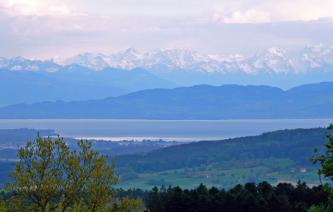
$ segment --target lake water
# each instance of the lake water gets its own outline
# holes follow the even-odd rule
[[[65,137],[86,138],[90,139],[95,138],[114,141],[123,140],[162,139],[180,141],[191,141],[219,139],[260,134],[265,132],[283,129],[325,127],[332,123],[333,119],[292,119],[270,120],[180,120],[122,120],[68,119],[18,120],[0,120],[0,129],[16,129],[20,128],[41,129],[53,129],[61,136]]]

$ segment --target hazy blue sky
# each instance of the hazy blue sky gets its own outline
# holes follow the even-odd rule
[[[0,56],[10,57],[18,55],[42,58],[58,56],[67,56],[81,52],[106,52],[132,47],[142,50],[148,50],[156,48],[186,48],[208,53],[236,53],[249,54],[264,48],[275,46],[291,49],[314,44],[333,44],[333,0],[205,0],[0,0]]]

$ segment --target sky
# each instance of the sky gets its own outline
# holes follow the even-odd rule
[[[142,51],[147,51],[158,48],[176,48],[189,49],[205,53],[234,54],[252,54],[263,49],[275,46],[288,49],[294,49],[317,44],[333,45],[333,0],[202,0],[61,0],[0,0],[0,56],[8,57],[21,56],[46,59],[56,57],[65,57],[84,52],[96,52],[107,53],[128,48],[135,48]]]

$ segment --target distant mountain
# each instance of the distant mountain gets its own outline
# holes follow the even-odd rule
[[[76,64],[96,70],[102,70],[108,67],[117,68],[127,70],[138,68],[159,72],[182,70],[215,73],[220,73],[241,72],[249,74],[269,73],[273,74],[302,73],[317,70],[330,70],[333,66],[333,46],[316,45],[318,46],[307,47],[296,51],[286,51],[279,48],[273,47],[254,55],[248,56],[237,55],[201,54],[194,51],[179,49],[158,49],[147,52],[140,52],[134,49],[129,49],[122,51],[112,53],[108,55],[104,54],[96,54],[88,53],[77,55],[71,58],[65,59],[59,62],[66,65]]]
[[[159,89],[145,90],[117,97],[113,97],[105,99],[85,101],[67,102],[60,101],[56,102],[44,102],[33,104],[21,104],[0,108],[0,118],[106,118],[135,119],[244,119],[257,118],[261,119],[268,118],[333,118],[333,82],[311,84],[293,88],[286,91],[278,88],[266,86],[240,86],[236,85],[214,86],[205,85],[190,87],[184,87],[173,89]]]
[[[0,77],[1,81],[0,86],[0,106],[12,104],[62,100],[67,101],[92,99],[105,98],[111,96],[117,96],[138,90],[154,88],[168,88],[175,87],[175,84],[162,79],[146,71],[137,69],[130,72],[108,68],[102,72],[98,72],[76,65],[64,66],[66,67],[57,66],[57,71],[41,71],[42,67],[32,71],[26,71],[29,65],[25,67],[21,63],[20,70],[13,71],[9,66],[8,69],[0,69]],[[51,67],[53,63],[51,65],[43,64],[44,68]],[[18,67],[20,59],[13,67]],[[23,64],[30,64],[29,61]]]
[[[39,71],[50,72],[55,72],[60,70],[62,66],[61,66],[57,64],[52,60],[48,60],[44,61],[40,60],[34,60],[28,59],[21,57],[16,57],[14,58],[8,59],[4,58],[0,58],[0,70],[2,69],[9,70],[14,72],[21,71],[26,71],[35,72]]]
[[[210,54],[204,54],[193,51],[181,49],[158,49],[147,52],[140,52],[134,49],[129,49],[109,54],[97,54],[87,53],[64,59],[38,60],[19,57],[11,58],[0,58],[0,89],[6,92],[0,93],[0,106],[23,103],[30,103],[42,101],[73,101],[105,98],[111,96],[117,96],[145,89],[162,88],[173,88],[181,86],[191,86],[201,84],[205,84],[218,86],[223,84],[260,85],[264,84],[287,89],[304,84],[321,82],[333,78],[333,47],[329,46],[319,45],[292,51],[288,51],[278,48],[270,48],[251,56]]]
[[[217,54],[203,54],[191,50],[181,49],[157,49],[146,52],[141,52],[132,48],[107,54],[84,53],[68,58],[45,60],[37,60],[18,57],[8,59],[6,58],[0,58],[0,69],[4,69],[12,71],[39,71],[52,72],[61,71],[65,66],[76,65],[95,71],[102,71],[109,68],[125,70],[142,69],[154,72],[185,71],[209,73],[212,74],[225,74],[238,72],[248,74],[256,75],[264,73],[277,74],[302,73],[306,73],[314,71],[319,71],[323,72],[332,71],[333,65],[333,46],[317,45],[291,51],[287,51],[281,48],[273,47],[263,51],[259,51],[257,54],[246,56],[238,54],[231,55]]]

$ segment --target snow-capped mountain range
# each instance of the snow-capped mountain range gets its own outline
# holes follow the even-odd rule
[[[4,69],[14,71],[39,71],[54,72],[58,71],[61,67],[61,65],[57,64],[51,60],[44,60],[46,61],[29,59],[21,57],[16,57],[8,59],[6,58],[0,57],[0,69]]]
[[[333,70],[333,46],[317,45],[301,49],[297,51],[289,52],[279,48],[273,47],[252,56],[233,55],[203,54],[194,51],[179,49],[159,49],[147,52],[140,52],[134,49],[129,49],[109,54],[100,54],[86,53],[77,55],[70,58],[52,60],[35,60],[19,57],[8,59],[4,58],[0,58],[0,69],[5,69],[13,71],[40,71],[55,72],[59,70],[63,67],[75,64],[96,71],[101,71],[107,68],[112,68],[125,70],[142,69],[149,71],[193,71],[213,73],[219,73],[242,72],[248,74],[255,74],[263,72],[276,74],[297,73],[305,73],[309,71],[316,71],[320,70],[324,71]]]
[[[316,69],[325,69],[333,67],[333,46],[317,45],[301,49],[298,51],[288,52],[280,48],[273,47],[254,55],[246,57],[238,54],[234,55],[201,54],[194,51],[178,49],[159,49],[143,53],[133,49],[128,49],[124,51],[116,52],[109,55],[87,53],[79,55],[60,61],[58,63],[64,65],[77,64],[95,70],[102,70],[109,67],[127,70],[138,68],[155,71],[168,70],[184,70],[210,72],[216,73],[237,72],[244,72],[250,74],[254,74],[263,71],[273,73],[304,72]]]
[[[320,45],[300,49],[296,51],[287,51],[280,48],[270,48],[252,56],[234,55],[203,54],[189,50],[175,49],[162,49],[146,52],[142,52],[132,49],[106,54],[97,54],[87,53],[64,59],[39,60],[17,57],[9,59],[0,57],[0,90],[5,91],[0,93],[0,106],[22,103],[31,103],[45,101],[55,101],[59,100],[70,101],[75,101],[91,99],[99,99],[118,96],[149,89],[167,89],[205,84],[210,85],[224,85],[228,84],[247,85],[267,85],[287,89],[297,86],[312,83],[317,83],[327,81],[333,81],[333,47]]]

